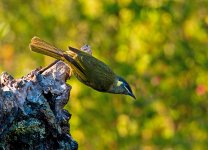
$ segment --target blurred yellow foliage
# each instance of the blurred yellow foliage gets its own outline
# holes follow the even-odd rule
[[[14,59],[14,50],[12,45],[6,44],[4,46],[3,44],[1,48],[0,46],[0,54],[1,52],[0,56],[0,60],[2,64],[6,69],[11,70],[12,68],[12,64],[13,66],[12,62],[13,60],[11,59]]]

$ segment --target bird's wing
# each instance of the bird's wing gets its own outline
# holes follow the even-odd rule
[[[90,80],[91,87],[98,87],[98,89],[96,90],[102,91],[106,91],[112,84],[114,82],[115,76],[114,72],[104,63],[103,62],[88,54],[89,53],[81,52],[76,58],[77,62],[78,62],[82,65],[85,70],[87,70],[86,75]]]
[[[63,56],[65,58],[64,62],[66,62],[71,68],[72,66],[72,68],[76,74],[78,74],[82,80],[86,80],[86,77],[85,70],[75,59],[68,55],[68,53],[64,53]]]
[[[77,54],[81,52],[83,52],[79,50],[70,46],[68,47],[69,51],[72,51]]]

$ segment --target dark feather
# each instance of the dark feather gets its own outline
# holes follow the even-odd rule
[[[72,58],[66,54],[63,54],[63,57],[68,61],[72,63],[79,71],[85,75],[84,69]]]
[[[74,51],[72,52],[79,54],[77,53],[83,52],[79,50],[70,46],[68,46],[68,48],[70,51]]]

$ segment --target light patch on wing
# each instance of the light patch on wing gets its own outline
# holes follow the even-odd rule
[[[74,59],[77,57],[77,54],[72,51],[66,51],[67,54]]]
[[[124,83],[118,80],[117,83],[117,87],[121,86],[121,85]]]

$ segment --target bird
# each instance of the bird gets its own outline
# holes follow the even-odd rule
[[[64,51],[60,49],[59,49],[45,41],[36,36],[31,39],[29,46],[29,47],[31,51],[46,55],[62,61],[66,63],[71,69],[74,75],[75,75],[77,79],[86,85],[100,92],[104,92],[116,94],[122,94],[131,96],[132,98],[136,99],[135,95],[134,95],[130,86],[125,79],[115,74],[111,68],[103,62],[88,53],[70,46],[69,45],[68,50]]]

